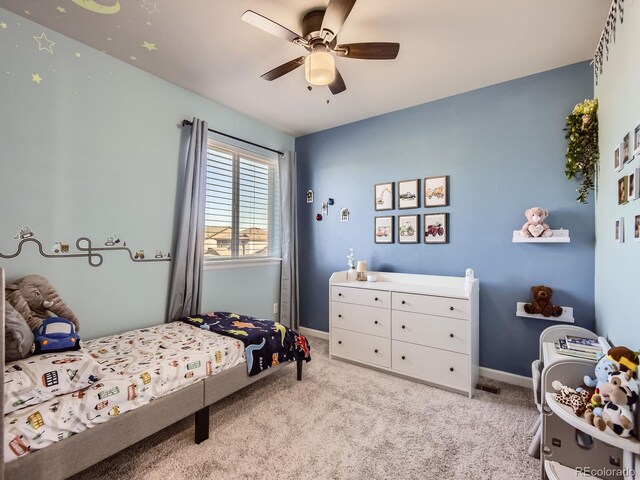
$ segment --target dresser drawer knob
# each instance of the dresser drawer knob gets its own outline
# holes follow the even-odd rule
[[[342,341],[338,341],[338,344],[342,344]]]
[[[400,358],[403,360],[405,360],[406,357],[404,355]]]
[[[374,323],[377,325],[379,322],[376,320]]]
[[[375,297],[375,301],[379,301],[379,298],[377,297]]]
[[[407,327],[404,325],[402,325],[401,328],[404,329]]]
[[[344,295],[342,293],[338,293],[338,297],[339,295],[340,297]]]
[[[342,318],[342,315],[340,314],[338,314],[338,318]]]
[[[375,353],[377,354],[378,353],[378,349],[375,349],[374,352]]]
[[[404,305],[405,303],[406,305],[406,301],[403,300],[401,303]]]
[[[454,338],[454,334],[452,332],[450,335],[451,338]]]
[[[454,368],[452,367],[450,367],[450,372],[454,372]]]
[[[450,306],[450,311],[453,311],[454,309],[454,307],[452,306]]]

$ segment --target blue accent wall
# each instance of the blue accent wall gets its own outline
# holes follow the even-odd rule
[[[577,325],[594,328],[594,206],[576,203],[576,185],[564,177],[564,119],[576,103],[593,96],[592,70],[587,61],[305,136],[295,139],[298,158],[300,297],[302,326],[328,331],[328,280],[332,272],[346,269],[348,248],[353,245],[356,259],[367,260],[370,270],[462,276],[467,267],[473,268],[481,283],[480,304],[480,365],[529,377],[531,361],[538,356],[538,334],[553,322],[515,317],[516,301],[529,301],[531,285],[544,284],[554,288],[554,298],[557,304],[573,307]],[[441,211],[450,213],[450,243],[446,245],[375,245],[373,239],[374,209],[373,184],[439,175],[450,175],[450,207],[381,212],[377,214],[421,214]],[[569,228],[571,244],[513,244],[512,231],[523,226],[525,209],[538,205],[551,211],[548,221],[552,228]],[[336,199],[327,217],[318,223],[314,217],[328,197]],[[340,223],[339,209],[346,206],[351,214],[349,223]],[[315,191],[315,203],[306,205],[305,194],[308,189]]]

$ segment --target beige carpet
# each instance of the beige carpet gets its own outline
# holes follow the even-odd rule
[[[477,391],[473,399],[328,358],[328,342],[311,338],[313,360],[305,366],[303,382],[296,382],[294,364],[216,404],[212,413],[210,439],[197,446],[193,441],[193,418],[186,419],[170,427],[76,476],[74,480],[97,479],[309,479],[537,479],[539,474],[539,462],[525,454],[530,439],[529,430],[537,416],[530,390],[503,384],[501,395]]]

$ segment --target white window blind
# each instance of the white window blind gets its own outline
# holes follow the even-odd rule
[[[237,258],[249,258],[276,257],[280,255],[279,190],[277,160],[247,152],[231,146],[224,146],[210,139],[208,146],[207,165],[207,187],[205,213],[205,261],[216,261]]]

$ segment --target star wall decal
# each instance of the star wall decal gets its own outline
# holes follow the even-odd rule
[[[144,48],[145,48],[150,52],[154,50],[158,50],[155,44],[156,43],[152,43],[145,41],[144,42],[141,46]]]
[[[56,10],[61,13],[66,13],[66,9],[64,7],[58,6],[57,5]]]
[[[8,28],[6,23],[5,22],[1,22],[0,24],[0,28],[2,29],[6,29]]]
[[[50,41],[46,36],[44,32],[40,37],[34,35],[33,37],[38,43],[39,48],[38,51],[45,50],[53,54],[52,47],[55,43],[56,42]]]
[[[81,58],[81,56],[80,52],[76,52],[75,55],[76,58]]]
[[[39,85],[42,81],[43,80],[41,76],[40,75],[36,73],[37,74],[32,74],[32,82],[33,82]]]
[[[151,14],[155,13],[159,13],[159,11],[157,8],[157,4],[148,0],[143,0],[141,5],[140,6],[140,7],[145,9]]]

